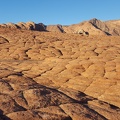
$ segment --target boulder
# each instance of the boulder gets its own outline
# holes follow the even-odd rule
[[[75,33],[88,36],[89,34],[89,32],[82,30],[84,29],[80,29]]]

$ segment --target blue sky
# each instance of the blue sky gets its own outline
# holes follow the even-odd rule
[[[101,20],[105,20],[120,19],[120,0],[0,0],[0,23],[7,23],[9,22],[16,23],[21,21],[22,22],[32,21],[36,23],[41,23],[41,22],[47,25],[50,24],[57,24],[68,25],[78,23],[82,21],[87,20],[94,18],[100,19]]]

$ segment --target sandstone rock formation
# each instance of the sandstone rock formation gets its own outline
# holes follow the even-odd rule
[[[119,36],[120,34],[120,20],[116,20],[112,21],[114,20],[108,21],[104,21],[106,22],[102,21],[99,20],[95,18],[93,19],[92,19],[88,21],[84,21],[78,24],[74,24],[69,26],[63,26],[64,31],[67,33],[72,33],[77,32],[81,29],[82,29],[87,32],[91,35],[108,35]]]
[[[82,29],[87,32],[91,35],[105,35],[107,34],[103,31],[97,28],[88,21],[86,21],[78,24],[74,24],[66,27],[67,26],[63,27],[66,33],[77,33]]]
[[[37,24],[33,22],[29,22],[25,23],[24,22],[20,22],[16,24],[12,23],[2,24],[0,24],[0,27],[5,28],[18,29],[25,30],[29,30],[42,31],[46,31],[46,27],[43,23],[39,23]]]
[[[67,120],[120,120],[120,94],[119,90],[120,86],[120,36],[82,36],[78,34],[69,33],[63,34],[64,33],[48,32],[43,32],[28,30],[15,29],[11,30],[11,28],[1,27],[0,30],[0,120]],[[28,27],[32,26],[29,22]],[[22,27],[25,24],[20,23]]]
[[[120,20],[112,21],[106,21],[104,22],[103,20],[103,22],[99,20],[95,19],[93,19],[89,21],[91,23],[97,28],[103,31],[109,35],[120,35]]]
[[[63,30],[62,25],[48,25],[46,28],[47,31],[60,33],[64,33],[64,28]]]
[[[15,29],[19,28],[19,26],[13,23],[9,23],[5,24],[0,24],[0,27],[7,28]]]
[[[37,24],[33,22],[29,22],[25,23],[24,22],[20,22],[16,24],[12,23],[2,24],[0,24],[0,27],[6,28],[17,29],[27,30],[44,31],[60,33],[78,33],[76,34],[82,33],[79,31],[83,30],[83,34],[81,35],[100,35],[104,36],[102,35],[115,36],[120,36],[120,20],[103,21],[99,20],[95,18],[93,19],[92,19],[88,21],[84,21],[78,24],[76,24],[65,26],[59,25],[61,24],[55,25],[44,25],[43,23],[39,23]]]

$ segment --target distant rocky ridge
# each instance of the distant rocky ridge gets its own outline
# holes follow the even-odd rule
[[[74,24],[66,26],[58,24],[59,25],[44,25],[43,23],[39,23],[37,24],[33,22],[29,22],[25,23],[24,22],[20,22],[16,24],[12,23],[2,24],[0,24],[0,27],[2,27],[16,29],[30,30],[41,31],[47,31],[61,33],[75,33],[80,34],[78,33],[85,35],[106,35],[119,36],[120,34],[120,20],[116,20],[104,21],[99,20],[95,18],[93,19],[92,19],[88,21],[84,21],[80,23],[76,24]],[[84,32],[81,32],[82,31]]]
[[[16,24],[12,23],[2,24],[0,24],[0,27],[8,28],[15,29],[30,30],[42,31],[46,31],[46,27],[43,23],[39,23],[37,24],[33,22],[29,22],[23,23],[25,22],[20,22]]]

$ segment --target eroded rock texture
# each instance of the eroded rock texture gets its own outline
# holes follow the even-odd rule
[[[107,120],[105,119],[114,120],[120,120],[120,91],[119,93],[120,85],[120,37],[94,36],[82,36],[75,34],[69,34],[45,32],[39,32],[23,30],[12,30],[0,28],[0,33],[0,120],[67,120]]]

